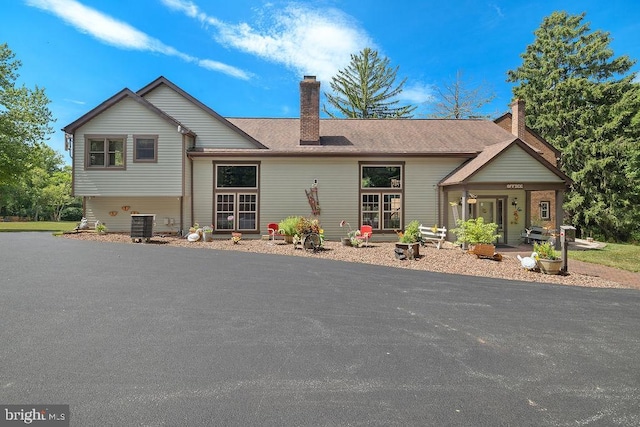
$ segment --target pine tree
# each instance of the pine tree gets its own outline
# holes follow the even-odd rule
[[[399,102],[396,97],[402,92],[406,79],[395,85],[396,76],[399,67],[390,67],[388,58],[380,58],[377,51],[365,48],[358,54],[352,54],[350,64],[345,69],[338,71],[337,75],[332,78],[330,86],[334,93],[325,93],[328,103],[345,117],[366,119],[371,118],[411,118],[416,107],[411,105],[397,106]],[[331,111],[324,104],[323,109],[329,116],[336,117],[335,113]]]
[[[640,105],[640,90],[634,81],[635,73],[628,73],[634,63],[628,56],[615,57],[610,45],[610,34],[599,30],[591,31],[588,23],[583,22],[585,14],[569,15],[565,12],[554,12],[543,20],[542,24],[534,33],[536,38],[521,56],[524,62],[517,69],[508,71],[508,81],[518,83],[513,89],[514,98],[524,99],[527,104],[527,124],[562,152],[561,167],[575,181],[564,205],[573,223],[587,233],[600,237],[619,240],[640,239],[640,210],[632,207],[640,201],[640,182],[633,180],[640,146],[640,119],[635,119]]]

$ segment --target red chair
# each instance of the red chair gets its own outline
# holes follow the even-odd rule
[[[362,225],[360,229],[360,235],[359,237],[365,240],[365,245],[368,246],[368,244],[369,240],[372,235],[373,231],[372,230],[372,226],[368,225]]]
[[[277,235],[281,235],[279,231],[279,224],[277,223],[269,223],[267,226],[270,241],[274,243]]]

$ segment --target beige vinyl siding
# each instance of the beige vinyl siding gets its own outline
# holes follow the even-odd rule
[[[183,222],[185,232],[194,222],[192,216],[192,204],[193,200],[191,196],[192,184],[192,175],[193,161],[183,153],[184,171],[183,196]],[[191,136],[185,136],[185,149],[191,146]]]
[[[513,145],[500,155],[493,161],[468,180],[473,183],[490,182],[513,182],[520,183],[524,181],[531,182],[563,182],[560,178],[539,162],[533,160],[533,158],[520,147]]]
[[[136,211],[142,214],[155,214],[156,218],[154,226],[154,232],[178,232],[180,227],[179,223],[180,219],[180,200],[176,197],[94,197],[85,199],[85,205],[86,209],[85,216],[92,224],[94,220],[99,220],[106,225],[109,232],[130,232],[131,228],[131,213]],[[164,224],[164,218],[171,218],[175,221],[173,226]],[[116,216],[111,216],[108,212],[116,212]],[[123,205],[130,208],[126,211],[122,209]]]
[[[405,213],[404,217],[406,223],[416,220],[426,226],[432,226],[436,224],[440,227],[444,224],[438,224],[438,194],[439,188],[437,184],[453,170],[461,164],[461,160],[454,158],[409,158],[405,164]]]
[[[213,224],[213,164],[211,159],[196,159],[192,161],[193,171],[193,214],[192,223],[199,223],[201,226]]]
[[[97,116],[77,130],[74,136],[74,195],[79,196],[180,196],[182,191],[182,137],[173,125],[131,99],[125,99]],[[125,146],[126,152],[126,170],[85,169],[85,135],[106,135],[127,135]],[[137,163],[133,161],[134,142],[133,135],[158,135],[158,144],[157,163]]]
[[[255,145],[240,134],[236,132],[205,111],[165,85],[161,85],[145,95],[146,99],[159,108],[182,123],[197,134],[196,143],[199,148],[255,148]]]
[[[346,230],[339,227],[340,221],[345,220],[355,227],[358,223],[359,189],[359,172],[357,159],[332,158],[313,158],[296,159],[275,158],[262,161],[261,168],[263,178],[260,193],[261,209],[260,222],[262,231],[266,235],[266,223],[277,222],[290,215],[295,215],[312,217],[311,209],[304,190],[309,190],[317,178],[317,193],[321,212],[319,218],[327,239],[336,240],[346,234]]]

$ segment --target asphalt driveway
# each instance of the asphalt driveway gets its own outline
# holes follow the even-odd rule
[[[445,425],[488,426],[640,425],[640,291],[578,288],[429,273],[313,259],[147,245],[108,244],[55,238],[45,233],[0,233],[0,404],[70,404],[72,426],[197,426],[220,425],[242,426]]]

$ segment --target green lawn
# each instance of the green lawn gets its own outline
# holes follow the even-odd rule
[[[61,232],[71,230],[77,226],[78,222],[63,222],[41,221],[36,222],[0,222],[0,232],[13,232],[36,231],[42,231]]]
[[[640,271],[640,246],[627,244],[616,244],[609,243],[602,249],[582,251],[569,251],[569,259],[573,259],[581,261],[604,265],[634,272]]]

